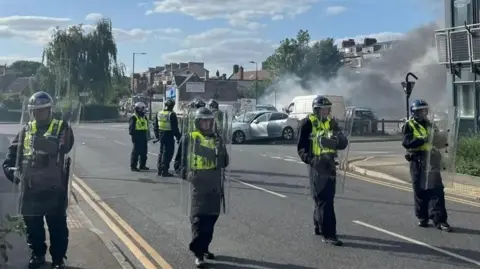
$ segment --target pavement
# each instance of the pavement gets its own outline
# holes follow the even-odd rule
[[[323,244],[318,236],[312,236],[312,202],[308,195],[306,166],[300,162],[293,145],[254,144],[250,145],[234,145],[231,149],[231,165],[228,173],[231,183],[228,193],[229,205],[227,214],[220,216],[211,249],[218,257],[212,264],[212,268],[269,268],[302,269],[319,268],[346,269],[369,268],[375,269],[404,268],[412,269],[429,268],[480,268],[480,232],[477,227],[480,220],[480,203],[470,199],[448,196],[448,207],[452,226],[456,233],[444,233],[432,228],[417,228],[413,210],[413,198],[407,185],[352,173],[346,173],[344,191],[337,194],[336,202],[337,224],[340,238],[346,243],[343,247],[334,247]],[[130,140],[124,125],[108,124],[101,126],[93,124],[85,124],[75,127],[77,142],[73,185],[78,195],[78,205],[90,219],[95,229],[100,231],[119,248],[125,260],[135,268],[192,268],[192,256],[188,250],[190,235],[189,221],[183,209],[182,181],[176,178],[165,179],[156,176],[156,171],[134,173],[129,171]],[[367,156],[386,156],[399,154],[398,142],[376,142],[370,143],[353,143],[349,155],[352,160]],[[158,149],[158,144],[150,146],[148,165],[155,168]]]
[[[409,164],[405,159],[402,153],[394,155],[374,156],[370,156],[362,159],[358,159],[350,163],[350,171],[352,171],[364,175],[401,183],[411,183]],[[444,175],[443,180],[446,188],[446,192],[457,195],[464,196],[480,200],[480,178],[461,174],[451,174],[447,176]]]

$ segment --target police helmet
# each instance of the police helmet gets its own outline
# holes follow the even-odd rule
[[[410,107],[410,112],[413,117],[422,118],[426,117],[428,113],[429,105],[425,100],[421,99],[418,99],[413,101]]]
[[[320,116],[324,116],[322,110],[323,112],[325,108],[327,112],[330,113],[331,108],[332,104],[330,100],[323,96],[319,95],[315,97],[312,102],[312,110],[315,115]]]
[[[40,91],[35,93],[29,98],[28,103],[28,109],[32,118],[38,121],[46,120],[45,121],[50,119],[52,115],[53,99],[48,92]]]
[[[165,109],[167,110],[171,110],[173,109],[175,105],[175,101],[172,99],[167,99],[164,105]]]
[[[136,104],[135,102],[134,108],[136,113],[141,114],[145,113],[146,105],[142,102],[137,102]]]
[[[206,107],[206,104],[202,99],[198,98],[194,101],[194,105],[196,109],[203,108],[201,107]]]
[[[219,109],[219,105],[218,101],[214,99],[210,99],[208,103],[208,107],[212,110],[217,110]]]
[[[320,96],[315,97],[312,102],[312,109],[317,108],[330,108],[332,105],[331,101],[327,98],[323,96],[319,95]]]
[[[214,130],[214,123],[215,119],[214,114],[211,110],[205,107],[201,107],[195,111],[194,120],[196,129],[203,133],[204,134],[208,135],[209,134],[213,134]]]

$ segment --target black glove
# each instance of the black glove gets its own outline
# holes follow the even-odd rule
[[[9,166],[5,161],[2,166],[3,170],[4,173],[6,178],[13,183],[18,184],[19,182],[19,180],[15,179],[15,173],[14,167]]]
[[[323,137],[319,138],[320,145],[324,148],[332,149],[336,149],[337,147],[337,142],[336,138],[328,138]]]

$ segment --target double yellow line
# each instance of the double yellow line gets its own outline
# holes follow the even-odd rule
[[[413,192],[412,188],[410,186],[406,186],[398,184],[387,182],[383,180],[379,180],[362,176],[355,174],[347,172],[347,176],[354,178],[367,182],[375,184],[393,188],[409,192]],[[463,204],[468,205],[475,207],[480,207],[480,203],[465,199],[455,197],[453,196],[447,195],[445,196],[446,200],[447,200]]]
[[[115,234],[125,245],[146,269],[156,269],[160,268],[165,269],[174,269],[171,265],[167,263],[163,257],[159,254],[128,224],[111,208],[81,179],[74,175],[73,187],[83,198],[89,206],[93,209]],[[144,254],[144,250],[151,258],[151,259]]]

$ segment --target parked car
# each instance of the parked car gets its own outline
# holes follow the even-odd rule
[[[266,105],[256,105],[256,110],[259,111],[272,111],[276,112],[278,111],[275,106],[268,104],[264,104]]]
[[[278,139],[293,140],[295,137],[295,131],[297,128],[297,121],[288,117],[288,114],[282,112],[260,111],[255,111],[253,112],[247,112],[236,117],[232,125],[232,142],[235,144],[243,144],[245,141],[267,139]]]
[[[347,107],[347,117],[349,118],[353,117],[354,120],[352,130],[352,134],[358,135],[373,134],[378,132],[378,120],[372,110],[368,108],[356,107]]]

